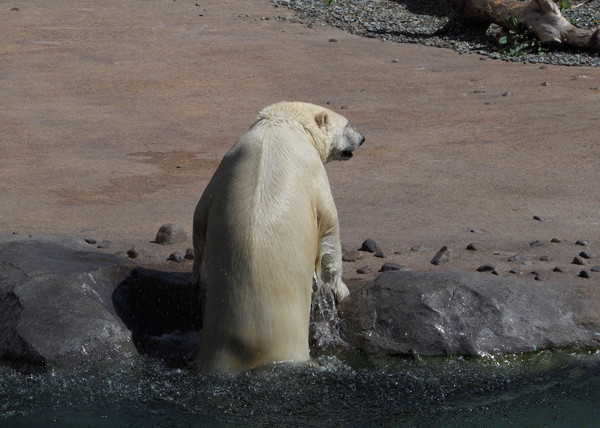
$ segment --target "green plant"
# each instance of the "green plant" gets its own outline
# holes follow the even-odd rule
[[[571,4],[566,0],[555,0],[555,2],[559,7],[559,9],[561,13],[566,10],[571,8]]]
[[[540,40],[525,27],[519,23],[517,17],[506,17],[506,33],[498,39],[499,49],[500,52],[505,53],[511,56],[520,56],[529,53],[543,53],[547,51]]]
[[[569,1],[565,0],[554,0],[554,1],[559,7],[559,9],[562,15],[566,10],[568,10],[572,8],[572,7]],[[576,26],[580,25],[577,19],[573,18],[567,18],[567,19],[572,25]],[[578,6],[580,6],[585,3],[583,3]],[[584,2],[586,3],[590,2],[588,1],[589,2]]]

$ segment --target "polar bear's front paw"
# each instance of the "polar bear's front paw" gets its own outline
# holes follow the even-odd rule
[[[348,297],[350,293],[346,285],[342,280],[338,280],[335,285],[334,289],[333,289],[336,301],[336,302],[340,303],[341,302],[347,297]]]

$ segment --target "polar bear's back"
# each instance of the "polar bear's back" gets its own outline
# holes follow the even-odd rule
[[[266,253],[275,252],[272,256],[276,258],[287,250],[294,250],[298,245],[289,246],[282,237],[295,240],[296,244],[303,242],[314,247],[309,253],[316,255],[318,246],[317,199],[323,190],[323,180],[326,176],[322,162],[300,127],[287,123],[265,121],[254,126],[234,145],[224,158],[215,176],[220,194],[213,198],[207,233],[218,228],[222,237],[232,231],[235,236],[227,236],[237,242],[234,248],[247,249]],[[310,262],[314,267],[314,257]],[[297,253],[292,259],[301,255]]]

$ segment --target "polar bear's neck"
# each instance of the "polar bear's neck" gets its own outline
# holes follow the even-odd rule
[[[260,123],[263,126],[279,126],[284,123],[293,128],[298,128],[308,135],[313,145],[317,151],[323,163],[327,162],[329,155],[328,135],[317,124],[315,120],[314,112],[305,107],[312,105],[305,103],[287,102],[283,102],[268,107],[262,110],[256,120],[255,126]]]

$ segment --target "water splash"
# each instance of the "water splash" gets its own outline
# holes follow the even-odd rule
[[[335,297],[330,286],[326,284],[315,274],[313,277],[313,289],[311,301],[311,315],[309,335],[309,341],[312,349],[316,348],[321,351],[337,347],[345,346],[346,344],[340,336],[339,323],[339,316],[336,308]]]

